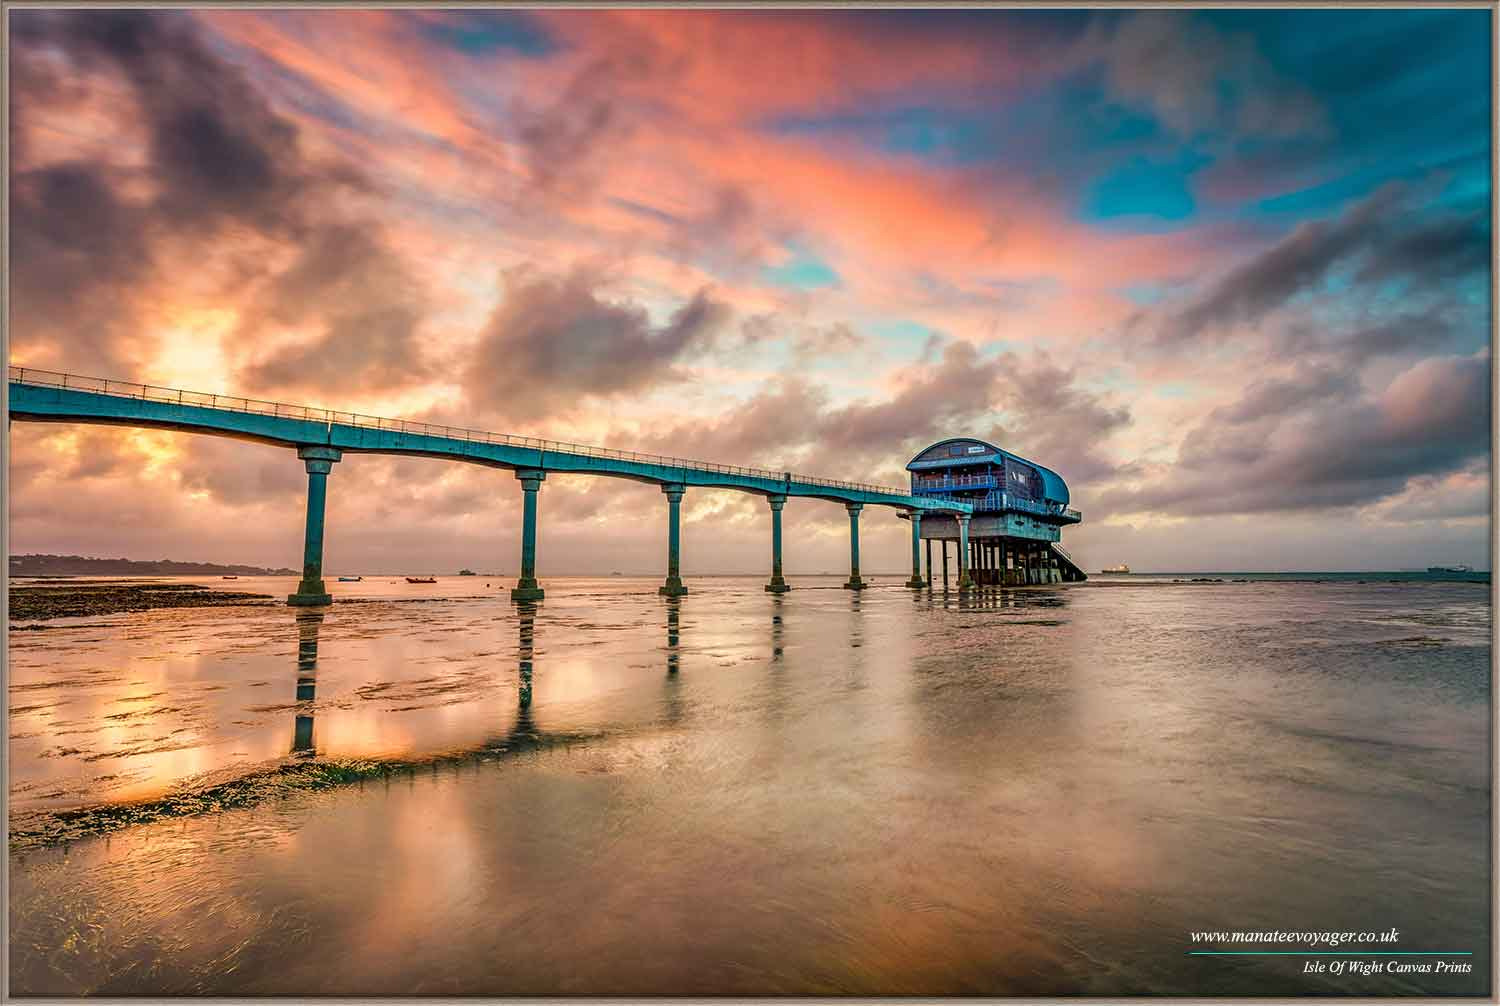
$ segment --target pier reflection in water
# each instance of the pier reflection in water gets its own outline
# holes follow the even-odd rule
[[[667,597],[665,602],[666,636],[666,668],[668,674],[676,674],[680,668],[680,641],[681,597]]]
[[[297,621],[298,753],[459,754],[402,785],[337,788],[207,817],[170,820],[11,859],[12,989],[19,993],[96,994],[1002,994],[1412,992],[1416,983],[1329,984],[1267,963],[1231,968],[1182,955],[1186,929],[1306,924],[1335,930],[1386,917],[1409,945],[1475,950],[1475,974],[1487,974],[1489,616],[1484,588],[1182,585],[934,592],[806,584],[784,599],[749,579],[712,581],[682,600],[657,597],[655,582],[550,584],[546,602],[524,609],[487,597],[337,605],[324,621]],[[111,661],[103,646],[128,647],[145,623],[195,659],[146,665],[144,657],[114,658],[131,673],[111,691],[76,687],[66,718],[111,725],[128,698],[169,691],[216,743],[192,751],[253,750],[258,736],[286,755],[287,706],[254,686],[285,681],[293,621],[282,610],[135,615],[118,637],[91,628],[22,633],[13,683],[35,687]],[[22,737],[23,780],[67,761]],[[1480,994],[1479,980],[1458,978],[1432,992]],[[50,727],[41,710],[21,714],[20,733]],[[1367,785],[1371,746],[1382,750],[1380,786]],[[1269,749],[1300,767],[1292,774],[1253,754]],[[243,719],[252,725],[226,734],[211,725]]]
[[[518,670],[518,705],[521,710],[529,709],[532,701],[534,647],[534,637],[537,606],[534,602],[523,601],[516,604],[519,640],[517,648]]]
[[[315,755],[313,704],[316,698],[316,677],[318,658],[319,635],[325,616],[323,610],[302,608],[296,610],[296,622],[298,633],[296,693],[297,710],[294,723],[292,752],[304,756]]]

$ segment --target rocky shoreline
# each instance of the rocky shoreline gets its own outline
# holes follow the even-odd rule
[[[257,604],[273,601],[272,595],[212,589],[198,584],[119,580],[64,583],[31,584],[9,587],[9,617],[11,621],[39,621],[59,618],[104,615],[164,608],[206,607]]]

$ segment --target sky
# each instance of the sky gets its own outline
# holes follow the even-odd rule
[[[1489,10],[913,11],[256,10],[47,11],[10,9],[10,363],[898,486],[913,454],[947,436],[977,436],[1059,472],[1084,520],[1062,539],[1086,570],[1124,562],[1139,570],[1393,569],[1488,560],[1491,401],[1490,16]],[[11,551],[298,565],[306,476],[290,451],[226,439],[131,429],[12,423],[9,475]],[[330,475],[325,564],[330,571],[516,571],[522,491],[510,473],[435,460],[347,456]],[[662,571],[667,501],[653,486],[588,476],[551,476],[540,493],[539,574]],[[683,575],[766,570],[770,515],[761,497],[693,489],[683,502]],[[848,517],[838,504],[793,499],[784,513],[788,574],[846,570]],[[900,572],[909,560],[909,526],[886,507],[862,515],[863,569]]]

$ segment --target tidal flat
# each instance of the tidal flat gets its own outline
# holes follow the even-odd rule
[[[52,619],[107,615],[164,608],[212,607],[253,603],[271,603],[272,595],[208,587],[197,583],[142,579],[93,579],[50,577],[10,586],[8,591],[9,615],[13,630],[46,627],[32,624]]]
[[[517,609],[501,581],[463,577],[422,586],[385,576],[329,585],[340,601],[325,611],[298,612],[277,603],[68,615],[10,636],[11,986],[13,994],[1154,994],[1321,993],[1486,995],[1489,987],[1489,587],[1466,583],[1109,581],[968,595],[903,589],[893,577],[860,594],[838,589],[841,578],[801,577],[787,596],[766,595],[759,578],[701,578],[681,601],[657,598],[654,578],[551,579],[541,605]],[[1301,961],[1190,958],[1191,930],[1399,928],[1402,950],[1470,950],[1473,972],[1333,976],[1301,973]],[[287,579],[240,578],[233,590],[283,596]]]

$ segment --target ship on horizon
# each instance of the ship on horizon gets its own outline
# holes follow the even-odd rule
[[[1128,565],[1122,563],[1116,566],[1106,567],[1101,570],[1101,574],[1130,574],[1131,571]]]
[[[1451,565],[1437,565],[1427,567],[1427,573],[1469,573],[1473,572],[1473,567],[1466,564],[1455,564]]]

